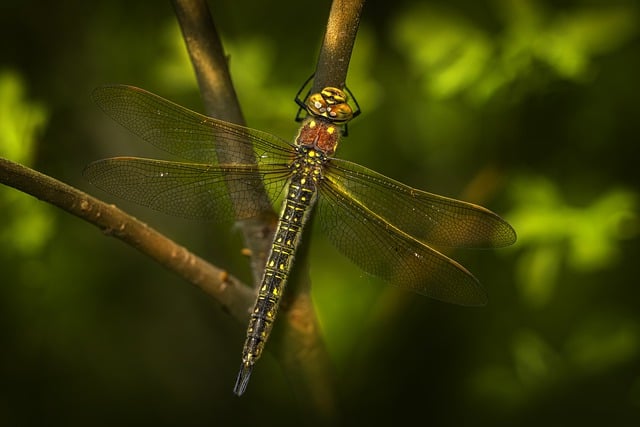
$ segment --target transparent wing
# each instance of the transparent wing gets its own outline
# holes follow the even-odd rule
[[[161,149],[193,163],[185,163],[123,157],[98,161],[88,165],[84,172],[86,178],[100,188],[117,196],[169,214],[190,218],[219,218],[231,212],[228,194],[234,194],[235,217],[248,218],[257,215],[261,209],[251,197],[264,185],[273,193],[281,189],[280,181],[286,178],[288,171],[287,166],[295,156],[294,147],[285,141],[267,133],[207,117],[187,109],[141,89],[129,86],[117,85],[98,88],[93,91],[94,100],[106,114],[141,138]]]
[[[470,306],[484,305],[487,301],[487,294],[475,277],[459,264],[428,246],[413,238],[355,200],[346,192],[344,187],[336,186],[331,180],[320,186],[321,196],[318,203],[318,218],[325,234],[340,251],[366,272],[379,277],[393,285],[413,291],[441,301]]]
[[[255,191],[256,186],[263,186],[274,196],[283,188],[290,171],[286,166],[274,164],[254,165],[214,165],[172,162],[159,160],[127,157],[119,157],[96,161],[88,165],[84,171],[85,177],[97,187],[126,200],[132,201],[168,214],[195,219],[221,218],[232,213],[229,195],[230,189],[234,194],[234,201],[239,204],[244,219],[258,215],[257,207],[251,196]],[[228,186],[229,182],[233,182],[234,186]]]
[[[287,142],[268,133],[218,120],[199,114],[153,94],[135,87],[122,85],[99,87],[92,92],[93,99],[103,111],[117,122],[143,139],[161,149],[185,160],[208,164],[237,162],[243,164],[252,163],[256,161],[242,154],[252,150],[259,161],[281,162],[291,157],[292,145]]]
[[[508,246],[516,241],[516,233],[509,224],[492,211],[477,205],[414,189],[357,164],[339,159],[331,159],[326,168],[325,179],[330,182],[335,191],[355,200],[380,217],[405,233],[423,242],[446,247],[497,247]]]

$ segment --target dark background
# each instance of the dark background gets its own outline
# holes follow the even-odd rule
[[[497,426],[636,425],[640,422],[640,324],[638,191],[640,63],[640,6],[637,1],[403,1],[367,3],[347,79],[363,110],[338,154],[422,189],[483,204],[504,216],[519,233],[516,246],[498,251],[457,251],[451,255],[476,274],[490,292],[490,305],[480,309],[451,306],[398,290],[366,276],[339,255],[319,233],[313,233],[310,259],[314,299],[340,382],[340,407],[347,421],[360,424],[477,425]],[[102,235],[97,228],[14,190],[1,187],[0,200],[0,426],[163,425],[299,425],[309,421],[300,409],[275,358],[267,352],[256,368],[246,395],[238,399],[232,392],[246,327],[232,319],[208,296],[120,242]],[[202,112],[194,77],[169,2],[81,1],[53,2],[23,1],[0,4],[0,153],[120,206],[206,258],[248,281],[250,276],[237,230],[227,223],[192,223],[122,202],[91,187],[80,175],[85,163],[114,155],[164,156],[111,122],[89,99],[92,88],[109,83],[131,83]],[[291,139],[296,132],[294,94],[313,70],[330,5],[328,1],[209,1],[230,59],[231,72],[249,125]]]

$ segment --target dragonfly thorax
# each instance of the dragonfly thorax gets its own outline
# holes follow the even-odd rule
[[[322,170],[327,159],[325,154],[313,148],[312,148],[302,146],[297,148],[298,155],[291,166],[294,171],[293,175],[304,181],[309,181],[314,188],[322,177]]]
[[[337,146],[342,135],[342,128],[338,125],[322,117],[317,117],[309,116],[303,122],[300,128],[297,136],[295,140],[295,145],[299,147],[305,147],[315,149],[327,156],[333,156],[337,148]]]

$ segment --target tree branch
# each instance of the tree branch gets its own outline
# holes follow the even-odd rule
[[[311,284],[309,276],[306,253],[308,249],[308,240],[305,240],[296,259],[297,267],[291,280],[298,285],[285,293],[283,305],[287,308],[282,312],[288,324],[279,343],[278,351],[286,365],[291,383],[298,396],[307,396],[309,400],[304,403],[312,406],[317,414],[324,417],[323,422],[329,423],[331,419],[336,419],[338,411],[337,399],[337,379],[325,345],[320,332],[320,326],[311,300]],[[312,93],[318,92],[328,86],[344,88],[352,50],[354,45],[364,0],[334,0],[329,15],[325,36],[322,44],[312,87]]]
[[[173,0],[172,2],[197,79],[207,114],[212,117],[241,125],[245,123],[228,68],[227,58],[205,0]],[[240,220],[237,225],[242,231],[245,243],[251,255],[251,265],[254,281],[254,286],[258,286],[262,278],[264,267],[277,221],[277,217],[259,176],[255,176],[256,185],[252,186],[250,198],[254,203],[254,207],[260,214],[252,218]],[[218,155],[221,162],[228,163],[256,163],[253,151],[246,145],[237,144],[233,150],[219,150]],[[240,184],[236,181],[227,181],[237,218],[241,217],[241,201],[234,200],[233,196],[239,194],[246,200],[246,188],[241,192],[233,189]],[[235,153],[233,158],[229,158],[229,152]]]
[[[219,301],[221,305],[237,319],[244,322],[253,300],[253,294],[250,288],[244,285],[226,271],[210,264],[142,222],[129,215],[112,205],[107,204],[77,189],[48,176],[16,163],[0,158],[0,182],[15,188],[60,208],[102,229],[105,234],[112,236],[132,246],[175,273],[199,287]]]
[[[312,93],[319,92],[324,88],[330,86],[344,89],[348,68],[359,25],[362,10],[365,0],[333,0],[332,5],[322,46],[320,51],[312,89]]]

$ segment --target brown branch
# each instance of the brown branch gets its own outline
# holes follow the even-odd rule
[[[240,106],[232,83],[224,50],[205,0],[173,0],[172,2],[197,79],[207,114],[212,117],[242,125],[245,125]],[[237,218],[242,217],[242,207],[248,197],[252,200],[255,208],[260,214],[252,218],[238,221],[238,226],[242,231],[245,243],[251,254],[251,265],[255,287],[260,282],[277,220],[275,213],[259,176],[255,176],[255,185],[251,185],[251,194],[247,195],[247,188],[236,192],[235,187],[241,184],[236,181],[227,182]],[[249,145],[236,144],[233,150],[219,150],[218,155],[221,162],[232,163],[256,163],[254,154]],[[242,194],[243,200],[234,200],[233,195]],[[230,152],[234,152],[234,158],[228,157]]]
[[[172,2],[196,76],[207,114],[213,117],[245,126],[244,118],[229,73],[227,60],[216,28],[209,12],[206,2],[201,0],[173,0]]]
[[[48,176],[16,163],[0,158],[0,182],[29,194],[39,199],[52,204],[102,229],[105,234],[112,236],[132,246],[167,268],[199,287],[219,301],[221,305],[237,319],[245,321],[253,300],[253,294],[250,289],[224,270],[210,264],[142,222],[127,214],[116,207],[105,203],[77,189]]]
[[[333,0],[331,9],[323,42],[320,52],[312,88],[312,92],[319,92],[324,88],[329,86],[341,88],[345,87],[346,78],[352,52],[359,25],[362,9],[364,5],[364,0]]]
[[[291,383],[298,396],[306,396],[304,403],[311,406],[319,416],[325,417],[321,421],[336,420],[338,411],[336,375],[320,332],[320,328],[311,298],[311,285],[305,256],[308,248],[308,241],[303,241],[302,248],[296,258],[297,267],[291,280],[298,286],[290,288],[283,303],[286,308],[283,313],[288,325],[283,334],[282,339],[277,342],[282,359],[286,365]],[[330,11],[325,35],[315,73],[312,92],[318,92],[326,86],[344,87],[352,50],[354,45],[364,0],[334,0]]]

